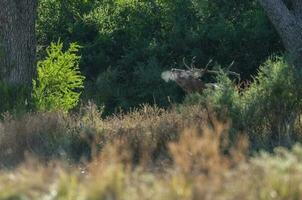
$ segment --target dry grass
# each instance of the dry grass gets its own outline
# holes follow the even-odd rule
[[[66,115],[58,113],[43,113],[29,114],[16,118],[7,115],[0,125],[0,133],[1,163],[12,164],[14,159],[18,160],[18,167],[0,170],[0,200],[100,200],[178,200],[204,200],[281,199],[302,199],[302,147],[296,145],[293,150],[277,149],[275,154],[262,153],[253,157],[248,157],[248,139],[243,136],[236,141],[229,141],[229,124],[223,124],[216,121],[197,106],[193,106],[181,111],[172,110],[168,111],[152,107],[146,106],[129,114],[120,115],[105,119],[100,119],[100,113],[92,104],[81,111],[80,115]],[[74,159],[74,154],[87,159]]]
[[[174,110],[166,111],[159,108],[148,106],[144,106],[140,109],[135,110],[129,114],[123,114],[104,119],[101,118],[101,113],[97,110],[95,105],[90,104],[81,110],[80,114],[75,115],[59,113],[29,113],[17,118],[7,114],[2,122],[0,122],[0,163],[7,166],[17,164],[23,160],[26,153],[34,154],[43,160],[56,159],[60,158],[72,160],[89,160],[99,152],[106,144],[118,139],[124,140],[124,143],[129,145],[133,155],[133,162],[139,163],[145,165],[152,165],[155,160],[162,161],[164,157],[168,158],[167,144],[171,141],[177,140],[181,131],[186,127],[195,125],[202,126],[206,123],[207,117],[201,108],[197,106],[188,107],[187,112],[178,112]]]
[[[302,178],[301,174],[302,170],[302,148],[298,145],[291,151],[280,149],[276,150],[276,155],[262,154],[252,159],[239,161],[234,165],[230,165],[234,160],[233,156],[222,153],[221,138],[222,134],[209,130],[200,133],[195,129],[187,130],[181,134],[179,141],[170,143],[173,164],[160,171],[153,171],[141,165],[133,165],[131,157],[131,150],[123,147],[127,146],[124,141],[118,140],[105,146],[102,152],[88,164],[84,166],[76,165],[70,166],[60,162],[50,162],[45,166],[38,161],[30,159],[19,167],[12,171],[0,171],[0,199],[6,200],[11,199],[85,200],[95,200],[100,199],[113,200],[145,200],[149,199],[166,200],[224,199],[301,199],[302,195],[301,184]],[[233,149],[239,153],[244,153],[244,149]],[[207,144],[206,147],[199,144]],[[193,146],[187,144],[198,144]],[[175,148],[180,148],[176,152]]]

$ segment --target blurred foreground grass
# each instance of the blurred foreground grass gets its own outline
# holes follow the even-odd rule
[[[239,133],[236,139],[229,140],[229,131],[230,123],[222,123],[217,121],[203,109],[198,106],[189,106],[185,108],[176,108],[166,111],[155,107],[145,106],[128,114],[122,114],[105,119],[100,118],[101,113],[93,104],[89,104],[76,115],[59,113],[30,113],[17,117],[6,114],[0,124],[0,200],[120,200],[142,200],[153,199],[157,200],[216,199],[302,199],[302,147],[297,144],[290,150],[282,148],[276,148],[272,154],[263,152],[253,153],[249,151],[249,137]]]

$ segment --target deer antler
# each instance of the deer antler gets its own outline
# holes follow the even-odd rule
[[[191,61],[191,63],[189,67],[188,64],[187,65],[185,57],[183,57],[183,61],[184,65],[188,70],[192,71],[196,68],[195,65],[196,60],[196,56],[194,56]]]
[[[216,75],[220,73],[220,71],[214,70],[209,70],[209,68],[210,64],[214,61],[211,59],[207,64],[205,67],[206,68],[198,69],[193,69],[193,73],[195,74],[195,77],[201,77],[205,75],[206,74],[212,74]],[[239,78],[240,78],[240,74],[237,73],[229,70],[229,69],[234,63],[234,60],[229,66],[227,69],[226,73],[230,75],[237,76]]]
[[[207,64],[205,68],[206,69],[202,69],[203,72],[202,73],[203,76],[204,74],[209,72],[208,67],[209,69],[210,64],[214,61],[211,59],[210,60]]]
[[[192,68],[191,68],[186,64],[185,57],[183,57],[183,63],[185,67],[189,70],[192,70]]]
[[[237,73],[232,71],[226,71],[226,73],[230,75],[237,76],[239,79],[240,75],[240,74]],[[207,72],[205,73],[212,74],[216,74],[216,75],[220,73],[219,71],[211,70],[207,70]]]

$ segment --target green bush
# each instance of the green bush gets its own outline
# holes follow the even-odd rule
[[[36,106],[38,110],[46,111],[50,111],[57,110],[67,111],[71,109],[77,105],[81,93],[79,90],[83,88],[84,76],[81,75],[79,69],[79,62],[80,58],[77,54],[79,47],[76,43],[71,43],[69,49],[65,52],[62,51],[63,45],[60,41],[57,43],[51,43],[50,47],[47,50],[47,57],[45,60],[38,62],[38,66],[37,70],[38,74],[37,81],[33,80],[33,99]]]
[[[196,103],[205,105],[212,109],[220,120],[231,120],[234,133],[243,132],[248,134],[252,143],[252,147],[256,149],[260,148],[271,149],[275,146],[281,145],[288,146],[292,145],[302,132],[295,128],[298,122],[298,118],[302,110],[301,97],[302,99],[302,92],[301,71],[296,69],[284,59],[280,57],[272,57],[261,66],[257,75],[253,78],[253,82],[240,92],[237,85],[228,78],[223,72],[216,78],[221,88],[217,90],[206,90],[203,95],[191,95],[187,97],[185,103]]]
[[[276,57],[270,59],[261,66],[258,74],[254,79],[253,83],[243,92],[242,99],[242,111],[244,122],[243,126],[247,128],[249,132],[254,134],[252,138],[259,140],[259,138],[263,138],[263,140],[271,146],[278,145],[290,145],[293,141],[290,140],[294,138],[294,128],[297,118],[301,113],[302,109],[301,104],[302,93],[301,86],[301,71],[294,68],[294,66],[284,60],[283,58]]]
[[[220,70],[216,77],[213,77],[218,86],[216,89],[209,88],[204,90],[202,94],[197,93],[193,93],[186,96],[184,100],[184,105],[191,105],[202,104],[212,111],[216,113],[219,120],[224,121],[229,119],[229,118],[233,119],[240,118],[241,95],[240,94],[235,81],[231,80],[229,76],[224,71],[220,69]]]

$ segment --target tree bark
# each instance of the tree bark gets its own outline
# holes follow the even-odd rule
[[[292,9],[288,8],[285,3],[281,0],[259,0],[261,5],[267,14],[270,20],[276,29],[281,38],[285,48],[293,57],[294,63],[300,67],[302,67],[302,9],[302,0],[291,0]]]
[[[0,0],[0,80],[13,85],[30,85],[35,72],[36,60],[36,45],[35,26],[36,18],[37,0]]]

